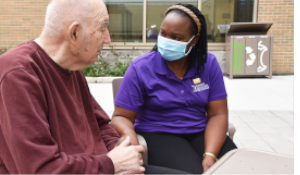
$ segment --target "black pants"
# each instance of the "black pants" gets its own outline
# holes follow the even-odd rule
[[[204,132],[197,133],[193,134],[175,134],[156,132],[152,133],[137,133],[142,135],[145,139],[147,143],[148,151],[148,164],[163,167],[180,170],[186,172],[193,174],[203,174],[202,159],[204,151]],[[222,157],[225,153],[229,151],[238,148],[228,136],[219,154],[218,158]],[[163,172],[158,174],[164,174]],[[172,174],[171,172],[166,174]]]
[[[144,166],[146,170],[144,173],[145,174],[157,174],[155,175],[160,174],[189,174],[186,172],[174,169],[163,167],[151,165],[144,165]]]

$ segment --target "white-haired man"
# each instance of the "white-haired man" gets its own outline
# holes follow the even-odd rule
[[[110,119],[91,95],[86,81],[81,69],[96,61],[104,43],[111,43],[108,29],[109,17],[104,3],[100,0],[53,0],[48,6],[44,28],[39,38],[25,42],[7,52],[0,57],[0,174],[61,174],[65,173],[72,174],[142,174],[146,171],[140,154],[145,150],[140,146],[130,146],[130,139],[126,138],[120,145],[115,147],[116,142],[120,139],[115,129],[109,123]],[[162,168],[162,173],[173,173],[173,171],[166,171]],[[151,173],[160,171],[148,171]]]

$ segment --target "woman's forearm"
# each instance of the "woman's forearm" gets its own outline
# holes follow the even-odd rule
[[[139,145],[139,142],[137,138],[133,123],[128,119],[124,117],[120,116],[113,116],[111,122],[111,124],[115,127],[117,131],[120,135],[122,137],[130,136],[132,146],[133,145]]]
[[[218,156],[221,149],[223,145],[226,138],[226,134],[228,126],[228,119],[227,114],[223,114],[225,115],[218,115],[210,117],[208,121],[207,126],[205,130],[205,152],[209,152],[215,154],[215,156]]]

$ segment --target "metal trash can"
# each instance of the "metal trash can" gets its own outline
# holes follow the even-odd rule
[[[231,79],[234,77],[248,77],[269,76],[269,78],[272,78],[272,63],[273,41],[273,36],[267,35],[268,30],[269,30],[273,23],[231,23],[230,27],[226,35],[226,54],[225,67],[224,74],[227,74]]]

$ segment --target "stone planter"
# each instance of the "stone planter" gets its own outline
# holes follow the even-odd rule
[[[112,83],[112,80],[116,78],[124,78],[122,77],[86,77],[87,82],[90,83]]]

